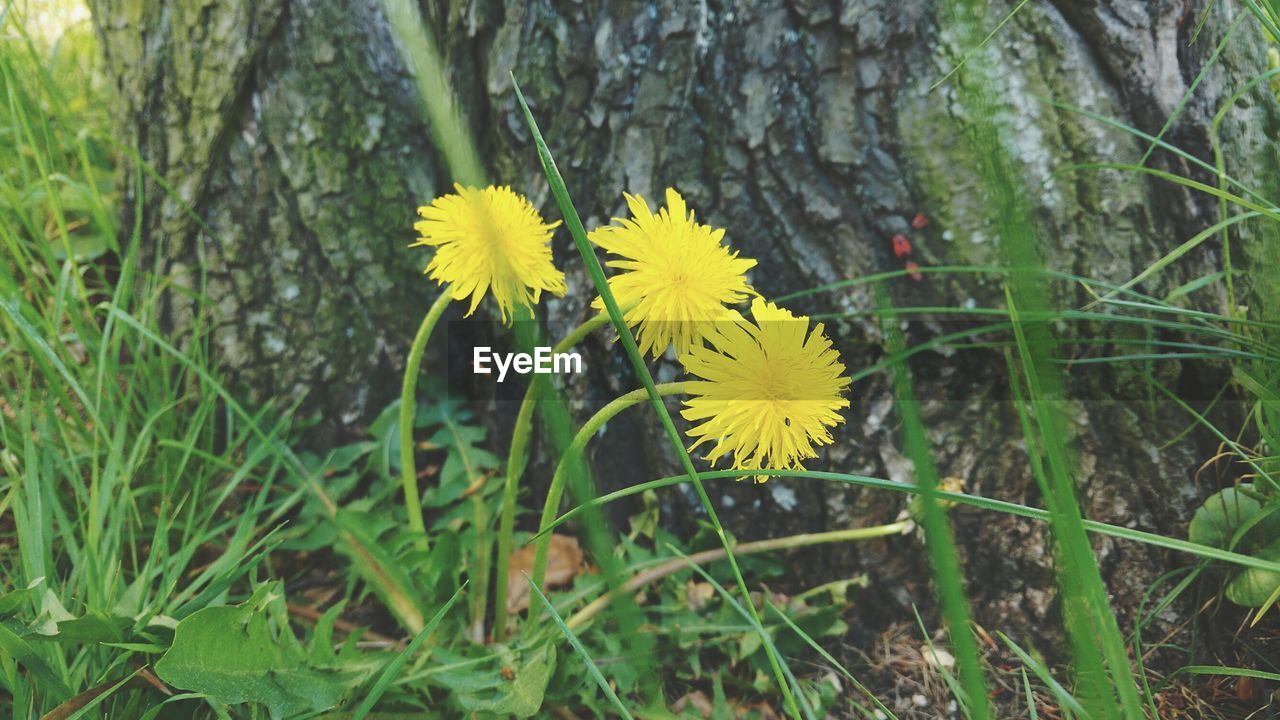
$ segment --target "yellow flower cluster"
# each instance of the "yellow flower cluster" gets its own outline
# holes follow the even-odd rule
[[[683,417],[691,422],[692,449],[710,443],[707,459],[713,463],[729,454],[736,470],[793,469],[818,454],[814,447],[832,443],[831,429],[844,421],[839,412],[850,407],[844,395],[851,381],[823,328],[761,299],[745,277],[757,261],[741,257],[724,243],[725,230],[698,223],[679,192],[666,190],[666,207],[653,212],[640,195],[624,195],[631,216],[589,232],[589,240],[609,254],[606,265],[616,271],[608,281],[643,354],[657,359],[671,349],[690,375]],[[419,244],[438,248],[425,271],[457,300],[470,299],[470,314],[491,288],[505,322],[518,306],[531,307],[543,291],[564,295],[564,275],[554,267],[549,242],[554,224],[547,224],[528,201],[507,188],[457,188],[457,192],[420,209]],[[751,299],[751,321],[731,307]]]

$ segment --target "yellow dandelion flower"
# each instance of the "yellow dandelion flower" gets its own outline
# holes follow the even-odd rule
[[[687,371],[699,379],[684,383],[689,396],[681,415],[696,425],[688,433],[697,440],[690,451],[705,443],[715,442],[706,458],[712,462],[731,452],[735,470],[796,469],[802,460],[818,456],[813,446],[830,444],[833,440],[830,429],[844,421],[839,411],[850,407],[843,394],[851,382],[820,322],[809,331],[809,321],[756,297],[750,306],[754,322],[722,322],[707,337],[712,347],[699,345],[679,358]]]
[[[435,246],[437,250],[424,272],[441,284],[446,284],[454,301],[471,297],[469,316],[490,289],[499,306],[504,324],[509,322],[515,307],[536,305],[543,291],[563,296],[566,290],[564,275],[554,267],[550,242],[552,230],[558,223],[547,224],[529,201],[509,188],[491,186],[484,189],[455,185],[456,194],[445,195],[417,210],[423,219],[414,225],[422,237],[411,246]]]
[[[629,327],[636,328],[640,353],[657,358],[673,344],[680,355],[701,344],[705,332],[716,322],[737,314],[725,306],[736,304],[755,294],[743,274],[757,263],[752,259],[740,258],[722,243],[725,230],[696,223],[678,191],[666,189],[667,207],[654,214],[641,196],[624,195],[632,215],[630,219],[614,218],[617,224],[599,228],[588,234],[591,241],[618,258],[608,260],[607,266],[621,271],[607,281],[620,306],[627,309],[625,319]],[[604,303],[597,297],[594,306],[601,309]]]

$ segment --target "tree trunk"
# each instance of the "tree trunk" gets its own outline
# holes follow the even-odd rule
[[[516,72],[589,228],[623,212],[623,189],[657,201],[666,186],[678,187],[703,221],[728,228],[727,241],[761,263],[751,279],[764,297],[901,267],[889,238],[910,232],[921,265],[997,265],[999,243],[967,140],[965,111],[948,84],[929,90],[968,51],[939,26],[936,3],[923,0],[532,1],[430,0],[425,11],[492,177],[528,194],[550,219],[558,216],[512,92],[509,72]],[[377,1],[251,0],[201,5],[144,0],[92,0],[108,63],[120,90],[121,129],[174,192],[144,181],[142,244],[159,269],[209,297],[222,370],[257,399],[295,400],[339,426],[360,421],[391,398],[412,332],[435,289],[419,273],[427,256],[409,249],[415,208],[450,188]],[[1050,103],[1070,104],[1154,134],[1182,108],[1165,138],[1199,158],[1211,158],[1208,121],[1229,95],[1266,66],[1264,39],[1246,18],[1184,107],[1182,98],[1242,10],[1219,1],[1192,43],[1205,0],[1054,0],[1029,4],[969,61],[993,82],[1010,151],[1020,164],[1050,268],[1120,284],[1217,219],[1216,200],[1153,177],[1111,170],[1064,170],[1077,162],[1139,162],[1147,145],[1128,133]],[[1071,368],[1073,437],[1085,512],[1094,519],[1176,535],[1219,479],[1196,473],[1217,443],[1201,433],[1165,446],[1191,419],[1167,402],[1146,403],[1141,391],[1139,368],[1108,364]],[[1038,505],[1001,352],[995,349],[919,355],[912,364],[941,474],[963,478],[969,492]],[[962,509],[954,512],[979,622],[1040,637],[1055,614],[1051,558],[1042,526],[1012,517]],[[713,487],[730,527],[746,538],[872,523],[898,514],[904,499],[810,481]],[[878,376],[855,386],[849,420],[819,466],[908,481],[889,384]],[[795,556],[812,579],[868,570],[887,617],[928,599],[927,567],[915,541],[898,539]],[[679,471],[651,417],[638,409],[613,424],[594,448],[596,471],[609,488]],[[1244,96],[1222,128],[1231,175],[1256,188],[1276,166],[1276,100],[1262,87]],[[1129,614],[1153,578],[1188,560],[1129,543],[1100,540],[1096,545],[1117,606]],[[991,276],[932,274],[891,282],[899,306],[1003,306],[1003,287]],[[588,344],[590,373],[566,387],[581,417],[636,384],[615,349],[596,339]],[[556,232],[556,257],[568,276],[570,295],[543,306],[558,328],[587,318],[593,292],[565,232]],[[869,319],[827,323],[849,369],[860,369],[883,357],[879,328]],[[1154,296],[1222,267],[1222,247],[1215,239],[1142,286]],[[1201,398],[1225,378],[1211,368],[1164,363],[1152,368],[1170,385]],[[870,285],[798,300],[790,306],[811,313],[871,309]],[[1156,152],[1149,165],[1211,182],[1210,176],[1167,152]],[[940,315],[911,325],[914,343],[957,328]],[[176,332],[190,323],[191,300],[173,293],[167,312]],[[1059,301],[1076,306],[1090,299],[1078,284],[1058,283]],[[1191,297],[1195,306],[1223,313],[1226,299],[1204,291]],[[998,3],[986,13],[992,27],[1011,7]],[[1261,257],[1258,242],[1244,236],[1245,259]],[[930,219],[923,231],[909,227],[917,212]],[[662,362],[659,379],[676,374],[674,363]]]

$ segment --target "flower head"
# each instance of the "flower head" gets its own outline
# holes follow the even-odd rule
[[[809,331],[809,320],[757,298],[751,304],[752,321],[720,322],[708,337],[712,347],[698,345],[679,358],[688,372],[700,379],[684,383],[689,394],[682,416],[695,424],[688,433],[697,440],[690,451],[707,442],[715,443],[706,458],[712,462],[731,451],[734,469],[795,469],[803,459],[816,457],[814,446],[832,443],[831,428],[844,421],[838,411],[850,406],[843,394],[851,382],[820,322]]]
[[[435,246],[437,250],[424,272],[441,284],[448,284],[448,291],[455,300],[471,297],[469,316],[490,289],[499,306],[503,321],[508,323],[516,306],[530,306],[538,301],[543,290],[561,296],[566,290],[563,274],[554,267],[550,245],[551,231],[559,223],[547,224],[528,200],[507,187],[490,186],[484,189],[455,185],[456,193],[436,198],[431,205],[419,208],[420,221],[413,226],[422,236],[413,246]]]
[[[757,261],[739,257],[722,243],[724,230],[696,223],[680,194],[673,189],[666,189],[667,206],[654,214],[641,196],[624,195],[633,218],[627,219],[614,218],[617,224],[596,229],[589,234],[590,240],[617,258],[608,260],[607,266],[622,271],[609,278],[609,287],[625,313],[626,324],[636,329],[640,353],[657,357],[673,344],[680,355],[701,344],[704,334],[714,323],[737,314],[725,306],[739,303],[754,294],[744,275]],[[598,297],[593,306],[604,307]]]

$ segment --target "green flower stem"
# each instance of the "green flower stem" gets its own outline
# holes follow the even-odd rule
[[[417,379],[426,345],[434,328],[452,299],[447,289],[435,301],[423,319],[411,347],[405,368],[400,401],[399,438],[402,486],[410,529],[418,536],[415,542],[420,550],[425,551],[429,549],[417,479],[413,430],[416,413],[416,393]]]
[[[915,524],[910,519],[882,525],[817,533],[803,534],[733,545],[732,551],[736,555],[741,555],[797,548],[829,543],[857,541],[900,534],[909,530]],[[638,572],[619,588],[596,599],[569,618],[566,624],[571,629],[576,629],[592,619],[623,593],[630,594],[657,580],[689,567],[690,563],[699,564],[712,562],[726,558],[726,548],[716,548],[668,561],[655,567]]]
[[[514,427],[508,455],[499,529],[495,587],[496,596],[494,635],[499,642],[505,638],[508,620],[505,599],[508,589],[507,569],[513,548],[514,526],[519,483],[527,462],[529,441],[532,433],[532,421],[536,400],[545,389],[546,378],[535,374],[523,398]],[[575,346],[592,332],[609,324],[608,314],[602,313],[582,323],[552,349],[552,353],[562,353]]]
[[[540,521],[532,576],[534,585],[541,587],[544,579],[552,533],[544,532],[556,519],[567,476],[567,469],[571,461],[579,457],[592,437],[602,429],[607,422],[627,408],[646,402],[650,398],[647,388],[639,388],[618,397],[597,411],[580,429],[560,460],[550,485]],[[685,393],[685,385],[682,381],[655,385],[658,396],[666,396]]]
[[[474,566],[472,574],[476,584],[471,603],[472,620],[470,629],[471,639],[475,644],[485,644],[485,619],[487,614],[488,584],[490,577],[490,565],[493,541],[490,525],[491,519],[485,506],[485,499],[482,492],[477,492],[471,498],[476,535]],[[498,605],[505,605],[505,601],[499,600]]]

